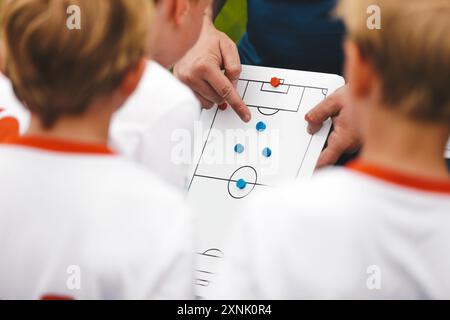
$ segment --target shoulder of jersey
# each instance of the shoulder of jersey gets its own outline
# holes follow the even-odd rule
[[[109,172],[114,172],[115,179],[117,180],[117,188],[124,192],[131,191],[135,196],[152,197],[162,200],[166,199],[172,201],[175,205],[178,202],[184,202],[182,193],[147,168],[122,157],[112,157],[109,168],[105,164],[101,166]]]
[[[161,84],[168,91],[172,93],[170,97],[172,99],[186,100],[190,100],[197,104],[198,104],[198,101],[190,88],[184,84],[179,80],[170,72],[158,63],[153,61],[148,61],[148,71],[144,77],[148,77],[147,79],[151,78],[155,81]]]
[[[376,225],[374,222],[378,217],[373,210],[367,210],[363,200],[354,191],[361,187],[357,180],[352,179],[351,173],[344,169],[331,169],[320,174],[309,183],[292,183],[275,190],[270,190],[253,199],[245,211],[250,213],[246,219],[257,230],[267,231],[268,226],[280,233],[280,237],[294,237],[305,228],[313,232],[309,236],[315,232],[319,233],[327,230],[327,237],[342,233],[356,237],[364,238],[368,234],[373,231],[372,225]]]
[[[345,202],[350,207],[355,199],[352,190],[359,188],[359,184],[357,180],[352,178],[351,174],[346,169],[340,168],[327,169],[317,174],[311,181],[305,182],[295,182],[287,184],[275,190],[268,190],[251,202],[251,206],[258,208],[263,208],[259,214],[268,215],[272,215],[272,210],[279,219],[279,215],[287,215],[286,219],[295,218],[311,214],[323,215],[328,214],[333,214],[330,209],[334,207],[337,203]],[[292,217],[292,212],[297,213]],[[348,209],[348,214],[352,211]]]

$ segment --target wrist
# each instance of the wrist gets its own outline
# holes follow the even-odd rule
[[[211,32],[212,29],[216,29],[215,28],[213,21],[209,16],[205,14],[204,18],[203,19],[203,25],[201,33],[203,34]]]

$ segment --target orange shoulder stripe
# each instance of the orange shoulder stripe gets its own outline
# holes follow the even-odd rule
[[[21,146],[28,147],[50,151],[66,153],[91,154],[104,155],[114,155],[115,153],[105,145],[96,144],[74,141],[65,140],[53,138],[46,137],[32,136],[23,136],[21,137],[17,136],[15,137],[9,137],[5,139],[2,143]]]
[[[450,196],[450,179],[441,179],[443,180],[432,179],[422,176],[417,175],[417,176],[407,174],[372,164],[366,163],[360,160],[357,160],[347,165],[349,169],[401,186],[429,192],[449,194]]]

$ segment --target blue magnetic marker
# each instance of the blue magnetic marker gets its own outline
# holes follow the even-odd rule
[[[272,150],[269,148],[264,148],[262,152],[263,156],[268,158],[271,157],[272,154]]]
[[[242,144],[236,144],[234,148],[234,151],[239,154],[243,153],[245,148],[244,147]]]
[[[261,121],[262,122],[258,122],[256,125],[256,129],[258,132],[262,132],[266,130],[267,127],[265,123]]]
[[[236,184],[237,188],[241,189],[242,190],[246,188],[247,184],[247,182],[243,179],[239,179]]]

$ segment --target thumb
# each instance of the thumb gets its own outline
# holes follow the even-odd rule
[[[328,118],[336,116],[341,111],[342,107],[337,95],[340,92],[336,92],[324,100],[306,114],[305,119],[308,123],[308,131],[310,134],[314,134],[321,129],[322,125]]]

